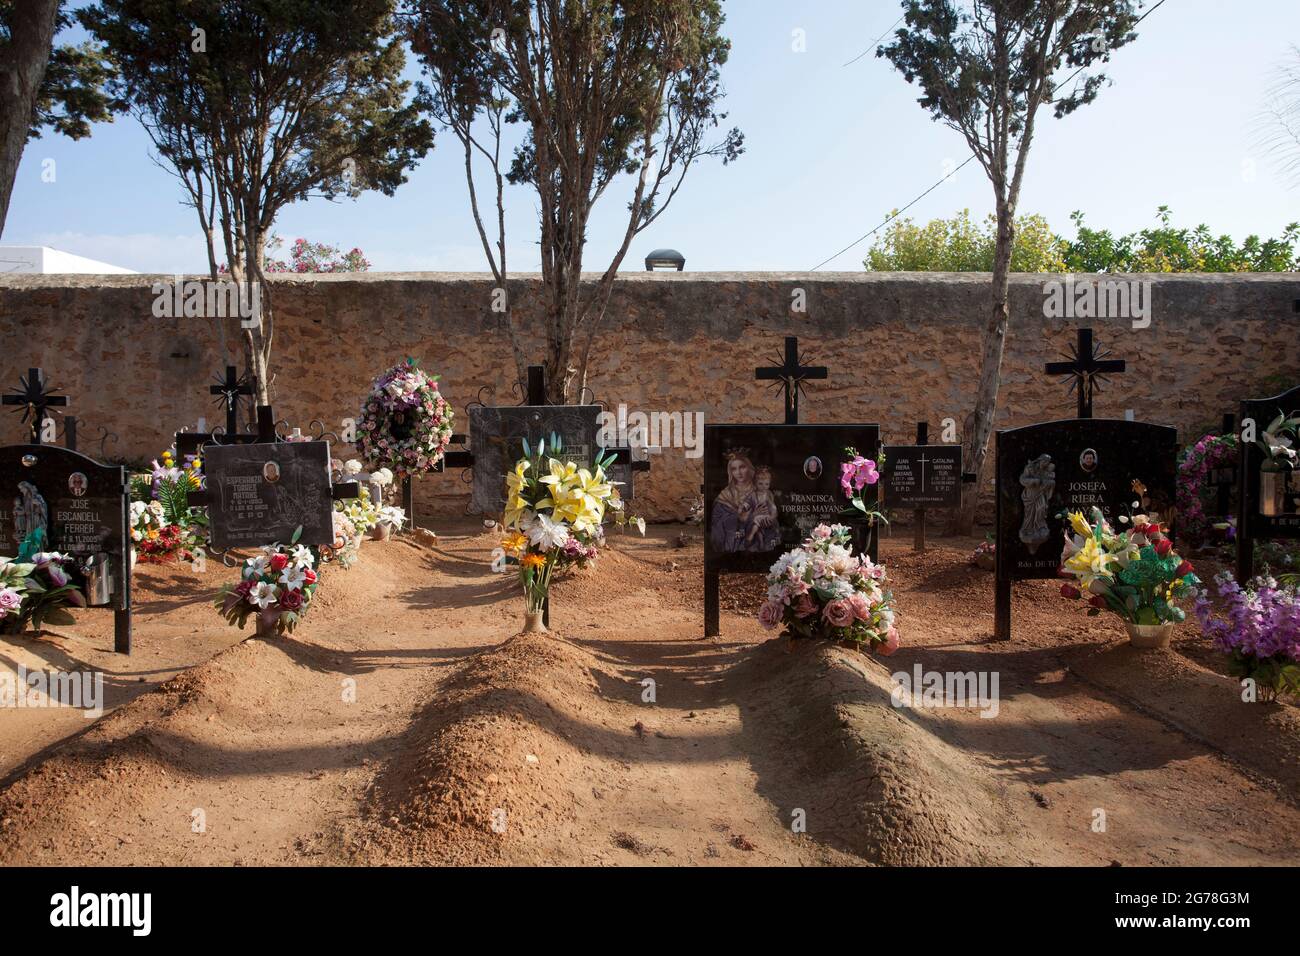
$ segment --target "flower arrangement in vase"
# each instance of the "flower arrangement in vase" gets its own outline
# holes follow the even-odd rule
[[[523,444],[524,455],[506,478],[506,506],[502,524],[507,534],[493,554],[493,570],[504,572],[515,566],[525,598],[525,632],[546,631],[543,617],[551,583],[555,574],[572,568],[585,567],[596,560],[605,541],[604,524],[611,513],[622,512],[623,505],[615,484],[608,479],[605,470],[613,460],[613,453],[599,454],[589,468],[561,458],[562,444],[558,436],[552,434],[549,446],[542,440],[533,452],[526,440]],[[644,531],[644,521],[632,518],[630,522]]]
[[[1158,647],[1167,645],[1173,628],[1187,617],[1177,601],[1193,595],[1199,582],[1191,563],[1175,552],[1167,529],[1153,516],[1138,514],[1117,519],[1130,527],[1117,533],[1098,509],[1093,507],[1090,522],[1080,511],[1069,513],[1062,558],[1061,576],[1073,579],[1060,587],[1062,596],[1075,601],[1086,594],[1090,617],[1107,610],[1122,618],[1134,647]]]
[[[141,562],[159,562],[191,559],[207,540],[207,517],[204,509],[189,506],[189,493],[203,487],[202,462],[200,456],[188,456],[182,465],[178,465],[171,450],[166,450],[152,465],[151,474],[134,476],[131,483],[130,526],[129,531],[135,552]]]
[[[215,604],[229,623],[242,629],[249,617],[255,617],[257,635],[263,636],[291,634],[309,608],[319,583],[316,567],[318,556],[313,548],[297,543],[301,532],[299,527],[289,545],[273,544],[260,549],[261,553],[245,560],[238,584],[224,586]]]
[[[73,582],[68,568],[76,563],[74,556],[39,550],[44,540],[44,529],[36,529],[23,540],[16,558],[0,557],[0,631],[19,634],[30,626],[37,631],[46,624],[71,625],[76,621],[66,609],[70,607],[86,607],[85,597]]]
[[[1217,616],[1207,593],[1203,590],[1197,597],[1195,611],[1204,635],[1212,640],[1215,648],[1229,656],[1229,671],[1233,676],[1252,679],[1267,701],[1275,700],[1280,694],[1300,694],[1300,587],[1295,583],[1283,584],[1271,577],[1258,577],[1243,589],[1226,570],[1215,578],[1218,595],[1224,605],[1223,616]]]
[[[434,470],[442,458],[452,435],[453,411],[439,391],[436,375],[427,375],[412,357],[376,378],[363,404],[357,425],[356,447],[359,455],[374,469],[386,466],[397,479],[417,476]]]
[[[782,627],[791,638],[818,637],[889,656],[900,646],[892,596],[886,588],[886,570],[864,554],[854,556],[851,545],[852,531],[845,525],[818,525],[800,546],[782,555],[771,567],[767,580],[767,597],[757,616],[764,629]]]
[[[1296,445],[1300,439],[1300,415],[1290,416],[1280,412],[1256,441],[1265,456],[1260,466],[1260,477],[1259,508],[1262,515],[1277,516],[1288,513],[1288,498],[1295,493],[1293,486],[1298,455]]]

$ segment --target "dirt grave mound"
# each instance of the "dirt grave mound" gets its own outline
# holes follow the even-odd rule
[[[374,827],[352,850],[388,862],[477,862],[501,859],[505,842],[538,841],[545,832],[574,823],[584,774],[584,754],[614,722],[596,680],[601,668],[593,654],[557,636],[520,634],[493,650],[475,656],[441,684],[434,699],[416,716],[400,754],[376,777],[365,808]]]
[[[797,808],[805,811],[809,837],[871,863],[895,865],[968,865],[1029,862],[1008,849],[1008,836],[1014,829],[1014,814],[988,772],[930,730],[924,712],[893,707],[888,662],[833,647],[777,639],[760,646],[729,676],[728,689],[744,706],[745,734],[764,792],[788,819]]]

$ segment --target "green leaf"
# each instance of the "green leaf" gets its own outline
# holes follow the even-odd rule
[[[50,609],[43,619],[48,623],[63,626],[76,625],[76,618],[70,612],[63,608],[59,607],[55,607]]]

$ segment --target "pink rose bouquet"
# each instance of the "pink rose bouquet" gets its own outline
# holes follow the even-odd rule
[[[850,529],[842,525],[819,525],[799,547],[781,556],[769,571],[767,599],[758,612],[759,621],[767,630],[783,626],[791,637],[819,637],[850,644],[888,656],[900,645],[890,591],[886,590],[885,570],[865,555],[853,555]]]

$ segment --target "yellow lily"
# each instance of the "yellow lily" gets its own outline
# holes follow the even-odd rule
[[[1114,556],[1107,553],[1099,547],[1094,539],[1089,538],[1081,549],[1065,561],[1064,567],[1079,578],[1086,589],[1096,579],[1110,580],[1112,576],[1108,566],[1114,561]]]

